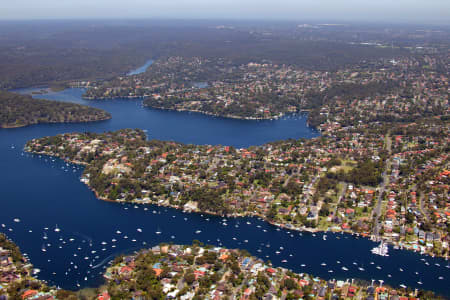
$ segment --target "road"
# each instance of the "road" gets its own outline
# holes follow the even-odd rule
[[[381,214],[382,203],[383,199],[383,195],[386,189],[389,184],[389,174],[387,174],[387,170],[389,170],[391,166],[391,148],[392,142],[391,138],[389,134],[387,134],[386,139],[386,148],[388,152],[389,158],[386,160],[384,170],[382,174],[382,182],[378,190],[378,194],[376,206],[372,214],[374,220],[373,235],[378,238],[380,232],[381,224],[379,221],[379,218]]]
[[[419,201],[420,209],[422,213],[428,222],[430,222],[430,216],[428,215],[428,211],[424,206],[424,201],[425,203],[424,199],[425,197],[424,193],[420,193]]]
[[[333,213],[333,216],[336,216],[337,209],[339,204],[344,196],[347,189],[347,183],[343,182],[340,182],[340,183],[342,186],[342,188],[338,196],[336,206]]]

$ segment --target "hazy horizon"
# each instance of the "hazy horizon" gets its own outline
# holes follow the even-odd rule
[[[419,0],[400,0],[393,2],[386,0],[373,1],[369,0],[342,0],[337,3],[333,0],[281,0],[276,2],[265,0],[217,0],[211,5],[211,1],[201,0],[188,1],[184,0],[177,0],[167,1],[157,0],[150,3],[146,0],[130,0],[126,2],[115,0],[43,0],[39,1],[29,0],[18,0],[13,2],[4,3],[0,15],[0,20],[89,19],[170,19],[249,20],[323,21],[327,20],[339,22],[356,22],[361,21],[368,22],[407,23],[450,24],[450,1],[438,0],[423,1]]]

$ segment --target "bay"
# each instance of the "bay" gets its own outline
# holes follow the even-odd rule
[[[24,143],[33,138],[62,133],[86,131],[101,132],[129,128],[140,128],[146,130],[149,138],[199,144],[218,144],[245,147],[288,138],[310,138],[320,135],[316,131],[306,126],[306,116],[292,116],[272,121],[250,121],[221,118],[194,113],[155,110],[142,107],[142,101],[123,99],[95,101],[88,101],[81,98],[83,89],[68,89],[61,92],[39,95],[35,97],[85,104],[104,109],[112,114],[112,120],[90,123],[58,124],[45,124],[13,129],[0,129],[0,206],[0,224],[5,224],[0,230],[13,239],[30,258],[35,267],[42,270],[38,277],[56,285],[70,289],[89,286],[96,286],[102,282],[101,276],[108,262],[116,255],[155,245],[161,242],[190,243],[195,239],[205,243],[227,247],[247,249],[251,254],[270,261],[276,266],[282,266],[298,272],[305,272],[325,278],[348,279],[354,278],[382,280],[386,283],[396,286],[403,284],[408,286],[432,290],[445,295],[450,295],[450,268],[444,259],[427,257],[408,251],[390,249],[388,257],[375,256],[369,252],[376,244],[369,240],[347,235],[328,233],[325,241],[320,234],[301,233],[277,228],[256,218],[224,219],[220,217],[184,213],[173,209],[154,206],[143,206],[125,205],[101,201],[79,180],[83,168],[48,157],[22,153]],[[23,89],[21,93],[30,93],[34,89]],[[20,218],[20,223],[14,222],[13,218]]]

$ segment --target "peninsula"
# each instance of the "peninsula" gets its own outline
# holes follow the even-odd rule
[[[275,225],[298,230],[322,230],[345,231],[389,240],[398,246],[434,255],[447,256],[449,238],[448,225],[450,212],[448,208],[449,160],[448,148],[449,122],[433,118],[409,124],[377,124],[343,128],[334,123],[323,126],[323,137],[306,140],[289,140],[241,149],[225,146],[191,145],[153,140],[147,141],[144,131],[130,129],[104,133],[74,133],[36,139],[27,143],[25,151],[54,156],[86,166],[82,179],[100,199],[122,202],[148,203],[173,207],[184,210],[231,216],[257,215]]]
[[[111,115],[107,112],[99,109],[77,104],[54,101],[35,99],[28,95],[23,95],[4,91],[0,91],[0,105],[2,108],[0,111],[0,128],[8,128],[21,127],[34,124],[47,123],[56,123],[89,122],[110,119]]]

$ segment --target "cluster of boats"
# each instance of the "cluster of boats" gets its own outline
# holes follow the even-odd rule
[[[388,251],[388,245],[382,241],[378,246],[373,248],[371,251],[373,254],[383,256],[389,256]]]
[[[131,246],[129,249],[139,248],[138,244],[147,245],[145,240],[148,236],[149,228],[145,227],[135,227],[126,235],[123,229],[118,230],[114,230],[113,235],[110,240],[95,242],[91,238],[80,233],[75,232],[69,233],[69,237],[65,233],[57,224],[54,228],[43,227],[43,243],[41,249],[45,253],[48,262],[53,261],[50,257],[56,254],[54,250],[66,248],[71,248],[64,251],[73,251],[67,258],[66,262],[66,267],[57,274],[53,272],[54,276],[63,274],[70,277],[79,286],[77,279],[86,281],[90,278],[97,276],[95,269],[102,268],[98,274],[101,274],[117,253],[115,249]],[[276,246],[267,242],[261,242],[257,249],[259,256],[264,256],[268,259],[272,258],[269,252],[274,251],[275,255],[280,256],[280,262],[284,264],[295,262],[290,259],[296,254],[289,254],[283,246]],[[343,261],[336,261],[338,268],[333,270],[333,266],[337,267],[330,261],[320,263],[321,267],[327,268],[328,273],[333,273],[340,269],[350,274],[355,268],[361,272],[370,271],[363,263],[352,262],[356,267],[345,266]],[[254,226],[262,230],[264,227],[249,221],[242,223],[238,221],[233,224],[233,220],[223,219],[218,222],[224,226],[240,228],[244,224],[250,226]],[[388,245],[382,241],[379,245],[371,250],[371,253],[382,256],[388,256]],[[252,240],[238,237],[231,237],[233,241],[239,245],[252,242]],[[312,233],[311,236],[326,240],[332,240],[335,235],[319,234]],[[14,217],[11,228],[15,223],[19,227],[23,227],[22,220]],[[207,239],[207,243],[213,243],[219,246],[223,246],[220,238],[215,241]],[[206,231],[196,228],[192,232],[197,235],[203,235]],[[369,263],[378,270],[382,270],[382,265],[377,265],[373,262]],[[158,226],[154,234],[162,236],[163,232]],[[290,231],[285,231],[289,236],[294,237],[294,234]],[[153,210],[153,214],[161,214],[161,211]],[[206,221],[210,221],[209,217],[201,215]],[[8,229],[6,224],[0,224],[2,228]],[[133,206],[122,204],[126,208],[133,208]],[[444,276],[439,276],[438,280],[444,280]],[[188,217],[183,217],[184,221],[188,221]],[[278,226],[275,231],[282,231]],[[387,274],[387,277],[392,278],[392,274]],[[417,281],[417,284],[422,285],[422,281]],[[430,264],[423,259],[426,266]],[[137,209],[142,206],[133,205]],[[124,245],[122,241],[130,241]],[[307,266],[304,264],[300,264],[302,268]],[[303,235],[300,231],[297,235],[301,236]],[[36,231],[29,229],[30,233]],[[174,234],[169,238],[174,239]],[[177,218],[173,214],[171,218]],[[402,267],[398,271],[403,272]],[[441,265],[435,263],[436,267]],[[423,276],[419,275],[417,271],[416,276]],[[146,206],[143,210],[148,210]],[[14,230],[9,227],[9,231]],[[338,239],[339,235],[334,237]],[[132,232],[134,231],[135,239]],[[130,242],[134,242],[130,246]],[[448,264],[446,268],[450,268]]]

